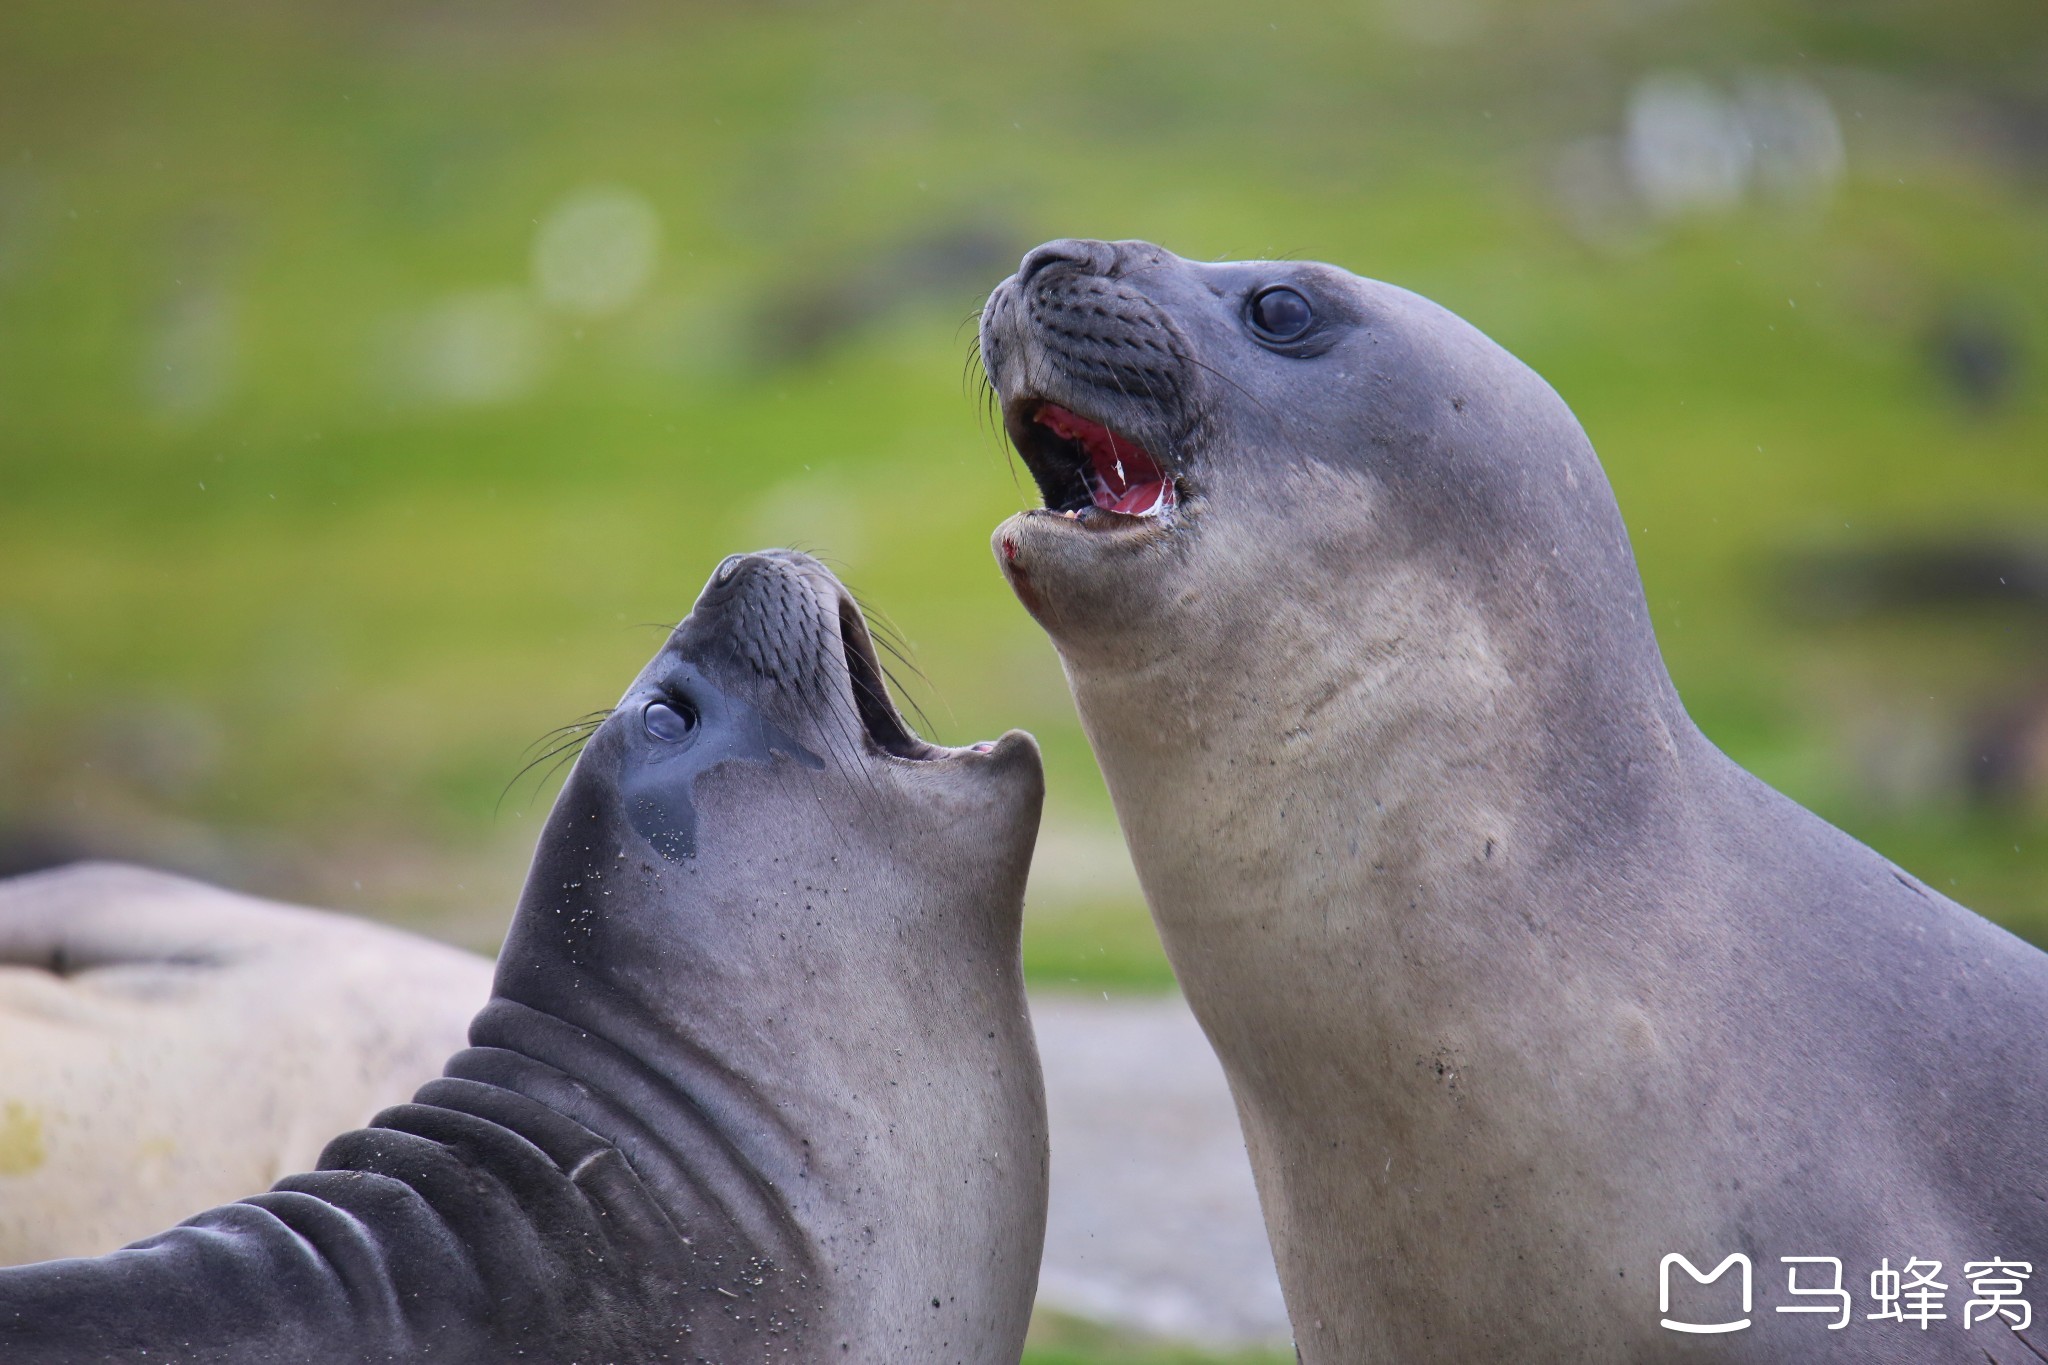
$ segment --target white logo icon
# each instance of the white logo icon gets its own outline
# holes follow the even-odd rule
[[[1731,1253],[1709,1273],[1703,1273],[1681,1254],[1671,1253],[1663,1257],[1659,1269],[1659,1295],[1660,1313],[1668,1315],[1670,1311],[1671,1271],[1674,1264],[1682,1268],[1696,1283],[1703,1285],[1717,1281],[1732,1265],[1740,1267],[1741,1309],[1746,1316],[1752,1309],[1752,1263],[1743,1253]],[[1710,1324],[1684,1323],[1665,1316],[1661,1320],[1662,1327],[1674,1331],[1699,1334],[1717,1334],[1744,1330],[1752,1324],[1747,1316],[1735,1321]]]

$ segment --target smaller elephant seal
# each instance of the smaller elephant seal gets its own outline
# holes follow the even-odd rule
[[[465,1043],[469,1020],[489,997],[492,963],[474,954],[357,918],[268,902],[153,870],[117,864],[83,863],[0,881],[0,1264],[103,1254],[203,1208],[251,1193],[314,1163],[326,1139],[407,1098]]]
[[[2048,1359],[2048,1325],[2015,1302],[2048,1260],[2048,957],[1941,895],[1736,767],[1693,726],[1660,659],[1623,523],[1590,442],[1544,381],[1463,321],[1413,294],[1317,263],[1192,263],[1143,242],[1060,241],[1035,249],[984,309],[981,350],[1013,439],[1046,500],[994,533],[997,561],[1057,647],[1170,957],[1233,1088],[1301,1357],[1312,1365],[1361,1362],[1964,1361]]]
[[[235,1365],[419,1362],[1016,1362],[1029,1315],[1042,1241],[1047,1161],[1042,1093],[1018,958],[1022,892],[1044,789],[1035,743],[1024,733],[953,750],[917,738],[891,705],[861,613],[833,576],[807,556],[774,551],[729,559],[581,753],[546,824],[485,1006],[440,1080],[327,1146],[317,1169],[108,1256],[0,1270],[0,1360],[54,1365],[122,1359]]]

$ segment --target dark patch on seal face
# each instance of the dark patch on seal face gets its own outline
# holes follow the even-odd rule
[[[619,708],[639,723],[623,726],[625,751],[618,779],[620,798],[632,827],[666,859],[679,862],[696,854],[695,785],[702,774],[725,762],[771,763],[781,753],[808,769],[822,770],[825,762],[750,704],[716,687],[697,669],[679,659],[651,690],[629,693]]]

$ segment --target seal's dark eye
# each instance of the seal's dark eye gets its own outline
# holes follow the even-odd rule
[[[1272,287],[1254,296],[1249,307],[1249,317],[1254,328],[1269,340],[1288,341],[1297,339],[1307,332],[1313,320],[1313,313],[1306,298],[1294,290],[1286,287]]]
[[[665,743],[678,743],[690,738],[698,728],[699,718],[697,712],[686,703],[675,703],[656,701],[648,705],[643,714],[643,722],[647,732],[652,738]]]

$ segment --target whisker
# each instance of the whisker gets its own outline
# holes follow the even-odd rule
[[[908,671],[924,688],[935,691],[929,677],[916,662],[912,649],[899,627],[880,609],[871,607],[856,595],[855,599],[867,623],[870,639]],[[912,712],[917,721],[916,730],[925,738],[930,739],[933,728],[929,714],[900,677],[883,659],[878,661],[887,684],[893,687],[897,700]],[[946,707],[950,719],[953,711]]]
[[[575,735],[526,763],[517,771],[500,792],[493,809],[494,820],[501,812],[504,800],[512,791],[521,778],[541,764],[556,759],[560,760],[544,774],[535,785],[533,794],[537,795],[561,764],[576,756],[596,731],[596,726]]]
[[[887,686],[892,688],[900,704],[909,709],[916,721],[915,729],[920,736],[930,740],[934,729],[929,716],[923,707],[908,691],[899,677],[884,662],[882,672]]]
[[[611,708],[593,712],[545,732],[521,751],[522,758],[536,749],[544,747],[560,737],[574,733],[587,733],[596,729],[611,715]]]
[[[836,719],[837,723],[825,726],[828,748],[841,775],[851,783],[856,772],[872,794],[879,799],[881,792],[873,774],[861,760],[860,746],[864,739],[857,713],[839,714],[840,709],[822,696],[814,703]],[[858,675],[849,670],[848,674],[856,687],[862,687]],[[839,743],[833,743],[835,736]]]
[[[542,776],[535,786],[536,794],[548,784],[562,768],[580,757],[583,746],[579,744],[569,751],[562,753]]]
[[[861,612],[871,640],[892,656],[920,682],[929,688],[931,681],[916,661],[906,635],[886,613],[854,594],[854,601]],[[896,681],[891,673],[891,682]]]

